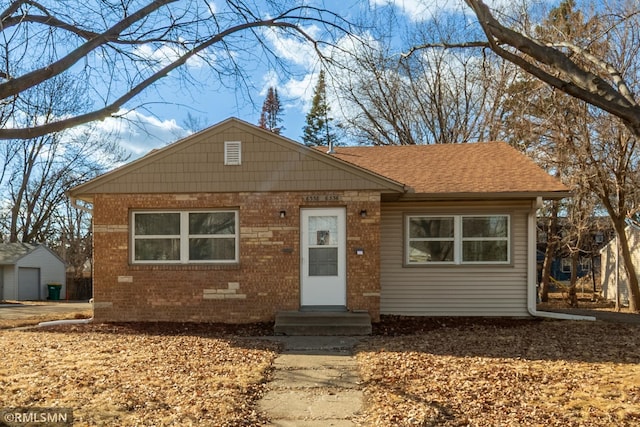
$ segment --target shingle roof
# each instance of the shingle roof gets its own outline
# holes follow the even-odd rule
[[[38,245],[26,243],[0,243],[0,265],[10,265],[14,264],[21,258],[36,249]]]
[[[548,174],[530,159],[506,143],[498,142],[481,143],[358,147],[335,147],[333,156],[408,186],[417,193],[430,194],[509,193],[531,193],[544,194],[569,192],[568,188],[558,180]]]

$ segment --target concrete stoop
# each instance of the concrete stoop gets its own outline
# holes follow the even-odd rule
[[[371,320],[369,313],[338,312],[294,311],[283,311],[276,314],[274,329],[275,335],[304,336],[351,336],[370,335],[372,331]]]

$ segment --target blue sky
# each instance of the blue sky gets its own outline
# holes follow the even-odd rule
[[[125,120],[108,119],[96,124],[99,132],[110,132],[116,130],[121,145],[132,153],[133,158],[143,155],[151,149],[161,147],[188,134],[185,123],[189,114],[205,126],[209,126],[233,116],[254,124],[258,122],[261,107],[268,87],[273,86],[278,90],[282,106],[283,136],[300,141],[306,116],[317,80],[319,64],[310,46],[291,39],[274,36],[268,37],[268,42],[279,57],[287,62],[292,75],[279,75],[265,66],[256,67],[249,76],[253,88],[249,91],[235,88],[219,89],[219,85],[206,84],[210,76],[206,71],[206,65],[196,60],[187,64],[196,84],[183,84],[178,73],[163,80],[129,104]],[[436,11],[451,10],[468,10],[461,0],[371,0],[367,2],[355,0],[309,0],[308,3],[329,9],[348,19],[357,19],[364,13],[381,8],[393,8],[401,19],[410,24],[431,17]],[[162,56],[166,52],[158,51],[144,53],[151,56]],[[488,5],[503,4],[504,0],[487,1]],[[313,33],[313,28],[307,29]]]

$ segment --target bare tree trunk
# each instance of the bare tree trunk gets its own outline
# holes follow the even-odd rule
[[[9,230],[9,242],[14,243],[19,242],[18,235],[18,222],[20,215],[20,209],[22,205],[24,196],[26,190],[28,175],[21,183],[19,188],[12,201],[13,205],[11,208],[11,214]]]
[[[594,265],[595,259],[594,255],[593,250],[593,248],[590,255],[591,261],[591,265],[590,270],[592,281],[593,286],[592,301],[597,301],[597,287],[595,271]]]
[[[551,214],[547,226],[547,242],[543,264],[541,283],[541,289],[540,296],[541,302],[548,302],[549,297],[551,269],[558,242],[557,236],[558,220],[558,211],[559,201],[553,201],[552,203]]]
[[[577,285],[577,275],[578,261],[580,253],[577,249],[571,256],[571,274],[569,291],[568,292],[569,306],[573,308],[578,308]]]

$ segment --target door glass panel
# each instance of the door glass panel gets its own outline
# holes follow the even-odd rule
[[[338,248],[309,248],[309,276],[338,276]]]
[[[309,276],[338,276],[338,243],[339,239],[338,232],[338,216],[310,216],[308,228],[308,250]]]
[[[310,247],[317,246],[337,245],[338,239],[337,230],[338,220],[337,216],[311,216],[309,219],[308,231],[309,241],[308,243]]]

